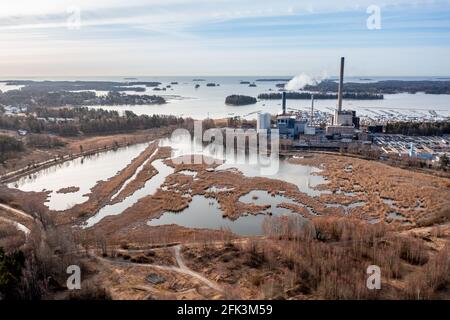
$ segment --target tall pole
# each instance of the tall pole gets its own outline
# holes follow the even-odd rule
[[[338,112],[341,112],[342,110],[342,104],[343,86],[344,70],[344,66],[345,58],[343,57],[341,57],[340,74],[339,86],[338,91]]]

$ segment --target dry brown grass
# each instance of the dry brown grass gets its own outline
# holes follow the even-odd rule
[[[62,194],[78,192],[80,189],[79,187],[71,186],[72,187],[68,187],[62,188],[56,191],[56,193],[60,193]]]
[[[416,224],[433,223],[439,219],[434,220],[429,216],[449,216],[441,211],[447,212],[450,204],[450,191],[448,179],[389,166],[380,162],[335,155],[314,154],[310,157],[291,159],[290,162],[315,166],[323,165],[321,175],[328,179],[328,183],[319,187],[333,191],[356,192],[358,201],[365,201],[366,205],[348,210],[350,214],[360,217],[373,217],[388,221],[387,214],[391,212],[397,212],[405,217],[413,226]],[[321,201],[326,202],[346,204],[347,197],[341,195],[334,194],[320,196]],[[385,203],[386,199],[392,200],[395,206]],[[391,223],[397,224],[401,222],[392,219]],[[351,166],[352,170],[344,170]]]
[[[153,167],[152,162],[157,159],[164,158],[170,155],[170,151],[166,148],[160,148],[157,153],[150,157],[145,161],[147,161],[143,166],[141,171],[139,171],[134,180],[130,181],[120,193],[118,194],[116,198],[111,200],[111,204],[123,201],[126,198],[131,195],[137,190],[143,187],[147,181],[157,174],[157,170]],[[157,146],[157,142],[152,143],[152,153],[156,150]]]
[[[191,267],[224,285],[228,285],[241,290],[240,298],[292,299],[402,299],[410,297],[405,292],[405,287],[413,287],[408,291],[417,292],[417,286],[429,289],[428,297],[449,297],[448,293],[442,293],[448,282],[448,268],[444,267],[449,251],[441,251],[430,259],[431,251],[421,240],[408,236],[400,236],[385,224],[370,225],[358,219],[343,217],[319,217],[306,224],[284,218],[271,218],[265,228],[269,238],[250,240],[241,244],[223,245],[191,246],[184,251],[185,258]],[[366,270],[369,265],[379,265],[382,273],[382,290],[369,290],[366,286],[367,275]],[[418,275],[424,275],[423,279],[417,279]]]
[[[25,236],[22,232],[17,230],[14,226],[10,224],[4,223],[0,221],[0,248],[3,248],[5,252],[9,252],[15,250],[16,250],[24,245],[26,240]]]
[[[448,244],[446,247],[432,257],[423,269],[417,271],[410,275],[407,279],[405,287],[405,296],[410,299],[449,299],[450,285],[450,247]]]

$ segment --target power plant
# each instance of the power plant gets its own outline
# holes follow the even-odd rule
[[[340,72],[337,103],[337,107],[331,121],[325,126],[320,127],[320,123],[315,123],[314,100],[314,94],[311,95],[311,108],[309,114],[305,116],[306,112],[287,112],[287,100],[288,96],[287,92],[283,91],[281,104],[282,108],[281,114],[276,116],[276,126],[282,139],[288,139],[293,141],[302,139],[319,141],[328,140],[353,139],[357,130],[359,129],[359,119],[356,115],[356,112],[351,110],[343,110],[342,106],[343,102],[344,86],[344,70],[345,58],[341,57]],[[267,114],[258,114],[257,129],[267,129]]]
[[[359,129],[359,119],[356,115],[356,112],[351,110],[342,110],[342,104],[344,88],[344,72],[345,58],[341,56],[340,73],[338,92],[337,108],[334,113],[332,125],[326,127],[326,132],[327,136],[344,135],[353,135],[355,130],[355,129]]]
[[[289,92],[283,91],[281,95],[281,113],[274,116],[268,113],[259,113],[257,120],[257,129],[259,133],[270,132],[274,119],[276,129],[278,129],[281,143],[287,152],[291,149],[312,149],[331,150],[335,151],[347,148],[351,144],[360,146],[369,145],[376,149],[378,146],[385,156],[393,154],[430,161],[434,161],[443,154],[448,153],[449,145],[448,138],[434,137],[422,137],[419,143],[415,137],[404,137],[397,135],[383,134],[383,125],[368,125],[365,130],[360,130],[360,119],[354,110],[346,110],[344,104],[344,98],[345,86],[344,82],[345,64],[345,58],[341,56],[337,100],[333,114],[315,109],[314,93],[311,93],[311,104],[309,108],[297,109],[288,106]]]

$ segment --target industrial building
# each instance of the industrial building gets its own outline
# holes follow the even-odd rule
[[[338,92],[338,104],[333,117],[333,121],[332,125],[326,127],[326,135],[332,137],[340,136],[345,135],[352,135],[355,133],[355,129],[359,129],[359,125],[360,119],[356,116],[356,112],[351,110],[343,110],[342,107],[343,90],[344,84],[344,70],[345,58],[341,56],[340,73]]]
[[[257,118],[257,132],[266,132],[266,130],[270,130],[271,126],[271,114],[267,113],[258,113]]]
[[[315,126],[314,119],[314,97],[312,94],[311,105],[311,110],[308,118],[303,118],[301,112],[293,113],[294,112],[287,113],[286,108],[287,110],[286,92],[282,92],[282,113],[276,117],[276,126],[282,139],[296,140],[301,136],[314,136],[324,131]],[[356,112],[352,110],[342,110],[342,104],[344,81],[344,64],[345,60],[343,56],[341,59],[337,107],[332,120],[326,128],[326,137],[332,140],[347,139],[352,139],[359,128],[359,117],[356,116]],[[263,118],[262,113],[258,118],[258,128],[262,128]]]
[[[313,96],[311,102],[312,108],[310,118],[306,119],[302,118],[300,113],[287,113],[286,111],[287,103],[286,98],[286,94],[284,91],[282,94],[282,114],[277,116],[276,123],[277,128],[279,132],[281,138],[293,140],[298,138],[300,134],[314,135],[316,132],[313,122],[314,116],[314,112],[313,108],[314,104],[314,100]]]
[[[333,115],[319,110],[314,111],[314,96],[311,97],[311,111],[305,111],[301,109],[287,108],[287,97],[286,92],[282,91],[282,113],[276,116],[275,124],[280,136],[283,146],[287,148],[339,150],[353,144],[363,147],[370,146],[381,151],[385,155],[395,155],[431,161],[437,161],[442,155],[450,153],[450,137],[410,137],[402,135],[391,135],[383,133],[383,125],[378,123],[366,125],[367,130],[360,130],[360,120],[355,111],[343,109],[344,76],[344,68],[345,58],[341,58],[337,105]],[[267,113],[258,113],[257,128],[258,132],[270,132],[272,116]]]

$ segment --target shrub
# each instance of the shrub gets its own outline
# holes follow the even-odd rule
[[[15,251],[8,254],[3,251],[3,248],[0,248],[0,294],[6,299],[14,298],[17,294],[17,288],[21,280],[22,274],[22,270],[25,265],[25,257],[22,251]]]

